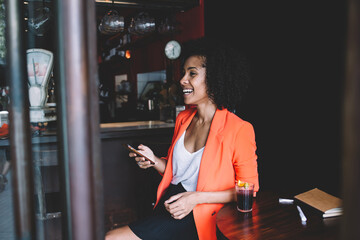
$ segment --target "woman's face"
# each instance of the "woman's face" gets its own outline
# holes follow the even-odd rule
[[[207,88],[205,78],[206,80],[206,69],[207,68],[203,67],[204,63],[204,58],[200,56],[190,56],[186,61],[184,65],[184,75],[180,81],[181,86],[183,91],[184,103],[187,104],[193,104],[198,105],[202,103],[208,103],[210,100],[207,93]]]

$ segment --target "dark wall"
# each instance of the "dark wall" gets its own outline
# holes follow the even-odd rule
[[[237,1],[223,0],[220,5],[213,1],[205,1],[205,35],[229,40],[243,47],[251,62],[253,73],[252,82],[239,114],[242,118],[251,122],[255,128],[261,189],[265,190],[279,187],[283,191],[295,193],[316,187],[338,195],[341,182],[341,136],[342,92],[344,80],[344,57],[346,26],[346,0],[331,4],[324,1],[299,2],[287,1],[256,4],[251,4],[246,1]]]

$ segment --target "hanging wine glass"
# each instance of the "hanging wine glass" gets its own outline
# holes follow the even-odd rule
[[[157,30],[160,34],[166,34],[175,32],[177,27],[175,26],[178,24],[175,19],[175,16],[166,16],[162,19],[161,19],[159,24]]]
[[[119,15],[119,14],[114,8],[114,0],[112,2],[112,9],[107,12],[102,19],[100,23],[98,28],[101,33],[109,35],[118,33],[124,30],[124,24],[125,26],[124,17]]]
[[[138,14],[135,19],[135,31],[138,35],[142,35],[155,31],[155,19],[149,15],[150,14],[146,12],[142,12]]]

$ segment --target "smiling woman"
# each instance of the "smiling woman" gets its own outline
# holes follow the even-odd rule
[[[179,113],[176,120],[174,136],[166,158],[157,157],[149,147],[141,144],[138,147],[140,153],[156,163],[152,164],[139,154],[130,152],[129,157],[134,157],[140,168],[145,169],[152,167],[164,176],[158,187],[156,204],[153,213],[126,226],[110,231],[106,236],[106,240],[123,239],[216,239],[216,214],[225,203],[235,201],[235,181],[242,181],[255,184],[254,196],[259,189],[255,135],[252,125],[229,111],[233,111],[239,104],[248,76],[245,66],[245,61],[238,61],[237,53],[231,48],[223,47],[208,39],[203,38],[191,41],[184,45],[185,51],[183,58],[183,76],[180,81],[183,92],[185,104],[195,106]]]
[[[206,80],[206,69],[204,65],[205,58],[198,56],[192,56],[187,59],[185,63],[184,68],[185,73],[183,77],[180,81],[180,84],[183,90],[184,102],[186,104],[194,104],[192,105],[206,104],[210,103],[212,105],[207,93]]]

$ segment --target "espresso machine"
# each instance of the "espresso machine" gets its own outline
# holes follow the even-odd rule
[[[50,79],[52,75],[53,67],[53,52],[43,49],[32,48],[27,50],[27,61],[28,81],[28,85],[30,108],[30,121],[33,126],[38,126],[42,127],[46,126],[49,122],[57,120],[56,119],[55,103],[47,105],[48,95],[48,88]]]

